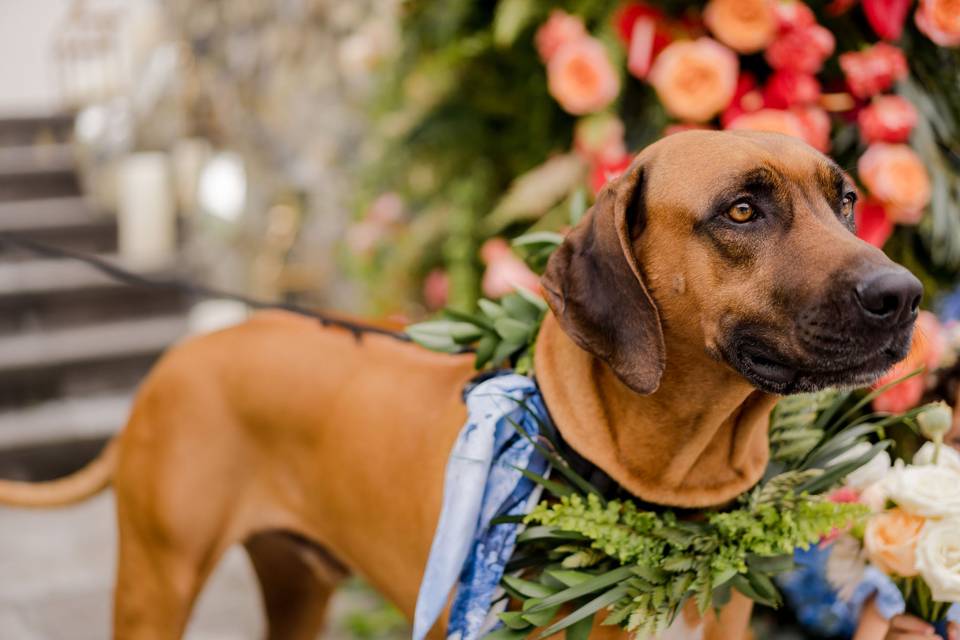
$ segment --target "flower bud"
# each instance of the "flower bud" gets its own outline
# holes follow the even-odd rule
[[[943,437],[951,429],[952,417],[951,410],[947,404],[941,401],[930,405],[922,412],[917,417],[917,419],[922,435],[930,440],[937,442],[942,441]]]

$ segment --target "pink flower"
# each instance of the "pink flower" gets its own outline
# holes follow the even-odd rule
[[[881,249],[893,231],[893,224],[887,215],[883,204],[873,198],[866,198],[858,201],[855,207],[855,216],[857,236],[874,246]]]
[[[446,303],[448,299],[449,289],[449,275],[442,269],[434,269],[428,273],[423,284],[423,296],[427,307],[431,310],[436,310],[442,308]]]
[[[629,166],[632,161],[632,157],[627,154],[622,157],[611,162],[597,162],[591,167],[590,180],[590,187],[594,195],[598,194],[605,184],[610,181],[623,174]]]
[[[799,72],[789,69],[781,69],[774,72],[768,79],[764,92],[764,100],[765,106],[782,109],[797,105],[806,105],[816,103],[820,96],[821,91],[819,81],[811,74]]]
[[[866,143],[883,142],[899,143],[907,140],[918,119],[917,111],[912,104],[900,96],[892,95],[882,95],[874,98],[871,104],[861,110],[858,115],[858,120],[861,136]]]
[[[936,44],[946,47],[955,47],[960,45],[960,0],[921,0],[915,14],[915,22],[918,28],[922,32]]]
[[[480,250],[481,258],[486,266],[481,285],[484,295],[490,298],[498,298],[513,292],[518,285],[535,293],[539,293],[539,277],[529,269],[525,263],[514,254],[506,240],[502,238],[492,238],[484,243]]]
[[[730,104],[735,92],[739,65],[736,54],[711,38],[702,37],[694,41],[677,41],[667,46],[655,60],[649,75],[649,79],[668,113],[684,121],[703,122],[712,118]]]
[[[839,57],[839,63],[846,79],[847,84],[854,96],[865,99],[890,88],[897,81],[907,76],[908,69],[905,57],[900,49],[884,42],[880,42],[863,51],[842,53]]]
[[[627,155],[624,139],[625,130],[623,122],[616,116],[608,113],[589,116],[578,120],[574,128],[574,148],[577,153],[589,162],[613,163],[617,162]]]
[[[538,29],[535,36],[535,45],[542,60],[547,63],[560,48],[572,41],[589,36],[580,17],[571,15],[560,9],[554,9],[550,14],[547,20]]]
[[[771,42],[777,33],[778,23],[771,0],[709,0],[703,11],[704,23],[717,39],[739,53],[752,53],[762,50]]]
[[[845,486],[835,490],[828,495],[828,500],[835,503],[847,504],[850,503],[860,503],[860,498],[859,493],[854,487]]]
[[[879,37],[885,40],[898,40],[902,33],[907,13],[913,0],[862,0],[862,4],[867,21]]]
[[[927,371],[936,371],[948,347],[949,339],[946,331],[939,321],[935,314],[927,311],[919,311],[915,332],[914,341],[919,343],[919,355],[923,360],[922,364],[926,367]]]
[[[892,221],[901,224],[914,224],[918,223],[931,196],[931,183],[925,167],[918,156],[909,146],[902,144],[873,143],[858,160],[858,173],[862,182],[873,196],[883,204]]]
[[[632,46],[634,37],[637,32],[637,23],[642,22],[655,25],[652,47],[652,55],[655,56],[673,40],[666,17],[660,9],[643,3],[632,2],[622,5],[615,13],[613,19],[613,25],[619,37],[629,50]]]
[[[405,206],[403,200],[400,195],[394,192],[385,192],[377,197],[371,204],[366,213],[365,220],[371,223],[384,226],[388,226],[401,222],[405,216]]]
[[[594,38],[586,36],[568,42],[553,53],[547,64],[548,87],[551,94],[565,111],[575,115],[582,115],[598,111],[606,107],[616,98],[620,88],[619,79],[602,44]]]
[[[924,390],[924,384],[922,376],[916,376],[897,384],[883,392],[872,401],[873,408],[877,411],[893,413],[903,413],[917,406],[921,400]],[[903,367],[895,366],[891,371],[879,379],[875,386],[878,388],[890,383],[912,371]]]
[[[733,120],[726,128],[732,130],[748,130],[778,133],[806,140],[806,133],[802,121],[792,111],[765,108],[754,112],[743,114]]]
[[[788,69],[799,72],[814,74],[820,71],[825,60],[833,53],[835,46],[835,41],[831,32],[820,25],[814,24],[786,30],[781,33],[770,45],[766,50],[765,57],[770,66],[775,69]]]

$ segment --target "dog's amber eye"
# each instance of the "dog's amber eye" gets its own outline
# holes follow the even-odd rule
[[[738,202],[729,209],[727,213],[728,217],[735,222],[740,223],[746,223],[755,217],[755,210],[751,205],[745,202]]]
[[[850,218],[854,213],[854,207],[856,199],[853,194],[848,194],[843,197],[841,204],[841,213],[844,218]]]

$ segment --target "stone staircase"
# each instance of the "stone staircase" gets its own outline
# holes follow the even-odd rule
[[[69,260],[48,258],[0,245],[0,477],[31,479],[57,477],[82,465],[97,451],[106,437],[123,427],[135,387],[164,348],[186,332],[185,299],[179,294],[118,284],[85,265]],[[0,233],[11,230],[30,239],[114,260],[117,249],[117,229],[114,215],[93,209],[84,201],[70,143],[71,118],[57,117],[0,120]]]

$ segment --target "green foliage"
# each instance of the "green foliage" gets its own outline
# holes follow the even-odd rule
[[[543,300],[529,291],[518,289],[517,293],[507,295],[498,302],[482,299],[478,300],[479,312],[473,315],[450,309],[444,310],[445,319],[424,322],[407,327],[407,334],[417,343],[429,349],[449,353],[463,352],[468,345],[475,344],[475,365],[478,370],[488,366],[495,367],[512,364],[519,374],[532,374],[532,350],[539,327],[547,308]]]
[[[515,638],[549,625],[538,638],[566,629],[568,638],[577,637],[597,612],[606,611],[604,622],[640,634],[653,634],[668,628],[685,603],[693,598],[701,612],[723,605],[733,588],[757,602],[776,608],[782,599],[771,578],[793,568],[793,551],[814,544],[834,530],[858,524],[869,513],[865,505],[833,503],[824,495],[890,444],[881,438],[864,454],[848,460],[851,448],[882,435],[884,427],[897,422],[911,423],[924,407],[899,415],[869,413],[866,407],[879,390],[867,394],[832,390],[782,399],[771,415],[771,438],[775,440],[773,458],[764,479],[726,508],[701,510],[692,518],[669,509],[652,509],[626,497],[605,498],[555,454],[555,447],[538,445],[569,486],[557,489],[558,479],[540,481],[557,499],[541,501],[523,520],[527,527],[520,535],[512,568],[520,574],[505,576],[504,585],[510,595],[521,602],[521,609],[500,616]],[[561,607],[570,612],[557,619]]]

